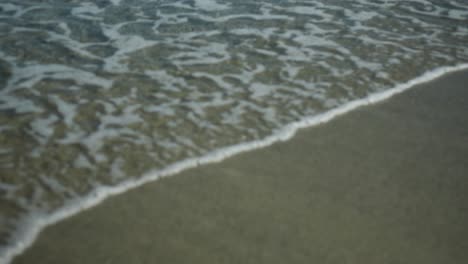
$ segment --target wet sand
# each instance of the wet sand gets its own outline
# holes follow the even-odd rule
[[[31,248],[15,259],[14,263],[103,263],[157,263],[161,264],[192,263],[359,263],[443,263],[460,264],[468,262],[468,70],[450,74],[430,83],[421,85],[381,103],[359,109],[321,125],[300,131],[292,140],[230,158],[222,162],[189,170],[178,175],[160,180],[109,199],[100,205],[45,229]]]

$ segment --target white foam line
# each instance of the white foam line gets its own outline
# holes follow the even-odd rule
[[[61,209],[51,214],[38,213],[32,214],[28,218],[24,220],[23,227],[16,234],[17,242],[7,247],[0,252],[1,259],[0,263],[8,264],[16,256],[20,254],[33,243],[41,231],[46,227],[94,206],[99,204],[107,198],[114,195],[121,194],[129,190],[164,177],[173,175],[185,170],[206,164],[218,162],[237,154],[248,151],[269,146],[277,142],[289,140],[294,136],[298,129],[314,126],[323,123],[327,122],[336,117],[362,106],[373,104],[389,98],[396,94],[400,93],[418,84],[425,83],[440,77],[445,74],[451,72],[468,69],[468,63],[455,66],[437,68],[405,83],[388,90],[373,94],[368,97],[349,102],[339,107],[318,115],[307,117],[300,121],[287,125],[276,133],[261,140],[249,142],[231,146],[213,151],[201,157],[188,159],[181,161],[169,166],[162,170],[151,171],[137,180],[128,180],[116,186],[111,187],[104,186],[92,192],[85,197],[71,201]]]

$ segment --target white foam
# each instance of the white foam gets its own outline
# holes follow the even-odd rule
[[[7,90],[12,90],[26,88],[30,88],[45,78],[52,78],[60,80],[67,80],[71,79],[76,81],[78,84],[83,85],[85,84],[94,85],[107,89],[111,87],[113,82],[110,80],[105,79],[98,76],[93,73],[88,72],[75,68],[63,65],[55,64],[36,64],[32,65],[28,65],[23,67],[14,67],[12,77],[7,86]]]
[[[99,8],[96,4],[88,2],[84,2],[86,3],[81,3],[80,6],[72,8],[71,13],[73,16],[89,20],[100,20],[102,19],[96,16],[96,15],[102,12],[103,12],[104,8]]]
[[[92,165],[86,156],[82,154],[81,154],[75,159],[73,164],[78,168],[87,168],[91,169],[93,168]]]
[[[373,94],[368,97],[349,102],[339,107],[318,115],[310,116],[299,121],[285,126],[280,130],[273,134],[261,140],[243,143],[212,151],[205,155],[197,158],[192,158],[181,161],[160,170],[151,171],[136,180],[127,180],[120,184],[112,187],[104,186],[98,188],[85,197],[76,199],[69,202],[61,209],[51,214],[47,214],[36,212],[31,213],[28,218],[23,219],[22,228],[16,234],[16,242],[3,250],[0,255],[2,256],[0,263],[10,263],[15,256],[21,253],[33,243],[42,229],[46,227],[94,206],[100,203],[107,198],[114,195],[120,194],[149,182],[154,181],[160,178],[176,174],[184,170],[202,165],[221,161],[227,158],[240,153],[269,146],[277,142],[287,140],[293,137],[298,129],[312,126],[327,122],[336,117],[360,107],[378,102],[389,98],[396,94],[400,93],[418,84],[428,82],[450,72],[468,69],[468,64],[462,64],[457,66],[443,67],[435,69],[407,82],[385,91]]]
[[[468,14],[467,16],[466,11],[454,10],[450,10],[448,16],[449,17],[453,19],[463,20],[467,20],[468,18]]]
[[[262,13],[261,15],[249,14],[235,14],[217,17],[215,17],[204,15],[198,14],[197,17],[198,18],[208,22],[215,22],[213,23],[220,22],[218,23],[225,22],[230,20],[239,19],[251,19],[259,21],[266,20],[284,20],[291,21],[295,20],[291,17],[286,15],[273,15],[268,12],[266,13]]]
[[[121,1],[122,0],[110,0],[110,1],[112,4],[118,6],[116,5],[120,5]]]
[[[229,8],[229,5],[227,4],[221,4],[214,0],[195,0],[195,6],[200,9],[202,9],[208,11],[219,11],[224,10]]]
[[[344,10],[346,15],[346,16],[350,17],[355,21],[363,22],[371,19],[377,16],[379,16],[379,14],[375,12],[357,11],[348,10]]]
[[[206,45],[199,47],[195,50],[191,51],[182,51],[168,57],[174,64],[179,66],[186,65],[211,64],[215,64],[228,60],[231,56],[227,50],[227,44],[215,43],[206,43]]]
[[[272,94],[277,88],[277,87],[269,85],[264,85],[266,84],[255,82],[257,83],[252,83],[251,88],[250,86],[251,92],[251,97],[257,99],[259,99],[268,95]]]
[[[170,91],[177,92],[179,87],[186,87],[190,86],[186,83],[185,79],[181,78],[174,77],[167,73],[167,71],[165,70],[154,71],[150,70],[146,70],[145,73],[147,76],[161,83],[161,89],[163,89],[167,91]]]
[[[14,96],[2,94],[0,94],[0,109],[14,109],[18,113],[40,113],[44,110],[39,107],[31,100]]]
[[[36,139],[43,144],[50,138],[54,131],[54,129],[52,125],[53,123],[59,120],[59,118],[55,115],[50,115],[44,118],[38,118],[31,122],[31,128],[34,133],[35,134],[33,134]]]
[[[327,14],[321,10],[315,7],[309,6],[293,6],[295,7],[291,7],[284,9],[286,10],[293,13],[304,15],[316,15],[325,18],[331,19],[331,16]]]
[[[128,65],[122,62],[127,58],[128,54],[157,44],[157,42],[144,39],[140,36],[133,36],[123,35],[119,33],[119,29],[124,26],[128,24],[128,22],[124,22],[116,25],[108,26],[103,26],[103,33],[111,40],[112,44],[118,51],[112,56],[104,60],[105,63],[104,68],[106,71],[116,73],[124,73],[129,72]]]
[[[16,14],[13,16],[17,18],[22,16],[28,12],[34,10],[44,9],[42,8],[44,7],[40,5],[38,6],[32,6],[25,8],[20,8],[16,10]]]

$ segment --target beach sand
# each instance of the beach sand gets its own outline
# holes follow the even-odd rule
[[[154,182],[107,200],[100,205],[45,229],[31,248],[15,259],[14,263],[100,263],[139,263],[173,264],[180,263],[318,263],[322,264],[335,263],[425,263],[468,263],[468,70],[449,74],[437,80],[411,89],[384,102],[358,109],[319,126],[301,130],[292,140],[230,158],[220,163],[203,166]]]

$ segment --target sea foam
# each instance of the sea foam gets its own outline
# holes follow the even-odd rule
[[[98,203],[106,197],[187,168],[220,160],[229,156],[290,138],[298,128],[320,123],[356,107],[384,99],[412,84],[437,77],[445,70],[456,70],[463,66],[441,69],[409,82],[413,78],[429,70],[468,62],[467,31],[468,6],[460,0],[443,3],[425,0],[393,1],[287,1],[187,0],[40,1],[3,0],[0,7],[0,201],[10,209],[0,211],[0,255],[9,260],[28,246],[43,227]]]
[[[438,78],[448,73],[468,69],[468,64],[461,64],[456,66],[442,67],[426,73],[405,83],[400,84],[390,89],[380,92],[372,94],[368,97],[352,101],[321,114],[307,117],[297,122],[291,123],[285,126],[273,134],[263,139],[239,144],[219,149],[212,151],[207,154],[200,157],[187,159],[176,163],[161,170],[150,171],[137,180],[128,180],[121,183],[116,186],[103,186],[96,189],[84,197],[69,201],[65,206],[51,214],[47,214],[32,212],[28,217],[24,218],[20,228],[16,234],[16,242],[3,250],[0,254],[1,258],[0,263],[7,264],[11,262],[14,257],[20,254],[26,249],[33,244],[40,232],[46,227],[83,211],[91,208],[99,204],[109,197],[120,194],[161,178],[174,175],[182,171],[202,165],[219,162],[225,159],[241,153],[261,148],[267,147],[275,143],[291,139],[299,129],[310,127],[327,122],[338,116],[342,115],[357,108],[382,101],[411,88],[416,85],[426,83]]]

